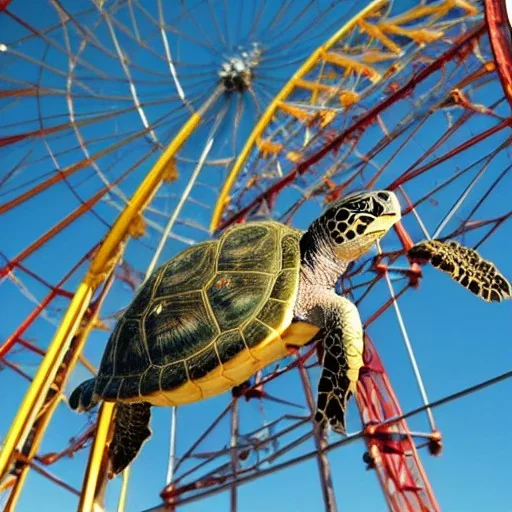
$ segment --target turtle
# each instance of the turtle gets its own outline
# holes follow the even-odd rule
[[[474,249],[465,246],[454,240],[445,242],[433,239],[419,242],[408,250],[408,256],[412,260],[423,264],[429,262],[436,268],[447,274],[454,280],[478,297],[488,302],[500,302],[505,299],[510,299],[512,295],[512,286],[507,279],[492,262],[486,260]]]
[[[149,436],[150,410],[151,406],[179,406],[215,396],[241,385],[266,366],[295,352],[304,345],[315,342],[320,344],[321,367],[314,420],[323,433],[329,428],[345,435],[345,413],[348,399],[355,391],[363,361],[363,326],[356,306],[347,298],[336,293],[335,285],[350,263],[363,255],[401,218],[400,202],[394,192],[387,189],[354,193],[330,202],[305,232],[273,220],[250,221],[227,228],[217,239],[204,241],[188,248],[159,267],[143,284],[111,333],[96,377],[80,384],[69,397],[69,407],[80,412],[89,410],[101,400],[116,403],[113,434],[108,449],[111,475],[116,475],[131,463]]]

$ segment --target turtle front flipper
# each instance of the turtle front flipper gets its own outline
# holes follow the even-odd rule
[[[325,327],[322,345],[322,370],[318,387],[317,410],[314,418],[324,429],[328,425],[336,432],[346,435],[345,416],[348,399],[355,392],[360,369],[363,365],[363,353],[364,345],[362,324],[356,306],[347,299],[333,294],[334,296],[325,312]]]
[[[144,441],[151,436],[151,431],[149,427],[150,417],[150,404],[146,402],[135,403],[127,404],[129,403],[118,402],[116,406],[114,432],[112,440],[109,447],[109,456],[111,463],[111,468],[114,475],[116,475],[124,470],[136,457]]]
[[[482,258],[476,250],[464,246],[455,241],[446,243],[436,240],[419,242],[408,251],[409,258],[422,262],[429,262],[435,267],[448,274],[456,281],[474,294],[486,301],[500,302],[511,297],[512,293],[512,287],[506,278],[502,275],[494,264]]]

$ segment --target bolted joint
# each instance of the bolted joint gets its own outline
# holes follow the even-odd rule
[[[439,456],[442,452],[443,446],[441,433],[436,430],[432,432],[428,445],[428,448],[431,455],[435,456]]]

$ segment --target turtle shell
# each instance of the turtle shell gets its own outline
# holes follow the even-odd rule
[[[95,393],[106,400],[147,401],[155,405],[175,405],[199,400],[222,392],[241,383],[269,363],[286,355],[282,333],[291,325],[298,288],[300,261],[299,242],[302,232],[276,222],[254,222],[230,228],[217,240],[204,242],[187,249],[156,270],[144,284],[118,323],[108,342],[96,381]]]

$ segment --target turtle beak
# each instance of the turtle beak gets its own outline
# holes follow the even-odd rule
[[[371,233],[377,233],[382,236],[397,222],[401,219],[401,206],[395,193],[391,191],[379,191],[379,201],[384,207],[384,211],[371,225]]]
[[[384,204],[385,209],[383,215],[383,216],[394,217],[394,223],[401,219],[401,206],[395,193],[391,191],[385,191],[389,196],[388,200]]]

